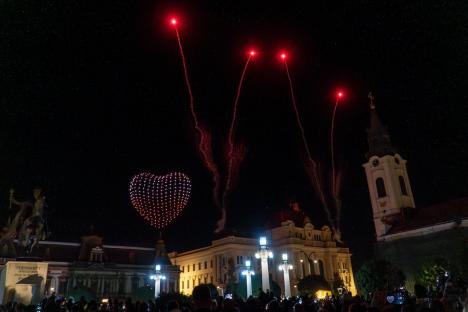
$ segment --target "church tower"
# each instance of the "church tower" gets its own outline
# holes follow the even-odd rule
[[[374,103],[374,97],[369,92],[370,106],[370,126],[368,130],[368,139],[369,151],[367,155],[368,162],[362,165],[365,169],[373,212],[373,217],[378,240],[388,232],[391,227],[403,221],[405,215],[415,208],[414,200],[406,167],[406,161],[396,151],[393,147],[386,127],[381,122],[377,114]]]

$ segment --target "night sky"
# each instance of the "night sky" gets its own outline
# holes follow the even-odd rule
[[[366,133],[369,117],[367,94],[373,92],[381,119],[389,128],[394,144],[406,160],[417,206],[421,207],[438,202],[467,196],[468,152],[468,3],[462,0],[440,1],[349,1],[344,4],[332,1],[287,2],[241,1],[137,1],[116,0],[84,1],[32,1],[6,0],[0,4],[0,210],[4,220],[8,205],[8,189],[15,187],[18,199],[30,199],[33,186],[40,185],[45,189],[49,206],[48,215],[53,240],[78,241],[92,223],[107,243],[152,245],[158,233],[141,219],[130,203],[128,193],[129,179],[143,170],[161,174],[177,170],[190,176],[193,184],[192,197],[183,214],[163,232],[169,250],[182,250],[207,244],[212,238],[219,212],[211,202],[211,178],[198,156],[175,34],[167,22],[169,14],[177,14],[182,21],[180,28],[194,91],[196,109],[202,121],[213,133],[216,158],[220,164],[236,87],[246,56],[246,49],[254,46],[260,51],[248,70],[239,106],[239,123],[236,139],[246,143],[247,153],[228,215],[228,226],[231,231],[259,233],[295,198],[318,227],[327,222],[302,166],[303,148],[290,102],[287,78],[277,54],[281,48],[290,51],[289,66],[294,82],[298,105],[314,157],[328,170],[330,161],[328,137],[336,87],[345,88],[346,99],[338,110],[335,135],[337,162],[345,169],[343,235],[358,262],[371,254],[374,231],[364,171],[362,167],[367,149]]]

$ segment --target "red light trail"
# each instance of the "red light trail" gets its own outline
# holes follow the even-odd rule
[[[191,113],[193,120],[195,129],[199,136],[198,149],[205,166],[211,173],[214,186],[213,187],[213,200],[216,206],[220,208],[220,201],[218,196],[220,191],[220,177],[218,168],[214,160],[211,143],[211,135],[208,130],[202,128],[200,124],[194,108],[194,98],[188,73],[185,55],[184,52],[183,47],[177,26],[177,19],[173,18],[169,21],[173,25],[176,34],[181,58],[182,62],[186,86],[189,94],[189,101]]]
[[[331,162],[331,166],[332,170],[331,175],[331,180],[332,195],[335,202],[336,216],[336,225],[339,229],[339,227],[341,216],[341,202],[339,194],[340,178],[336,173],[335,166],[334,140],[334,129],[335,119],[337,108],[341,99],[343,98],[344,94],[341,90],[336,93],[336,100],[333,111],[332,115],[330,133],[330,142]]]
[[[300,116],[297,106],[294,91],[292,79],[289,70],[286,59],[288,55],[283,51],[280,56],[284,63],[289,84],[291,98],[291,102],[295,115],[298,126],[300,130],[301,136],[306,153],[307,158],[306,161],[306,171],[311,181],[313,187],[321,202],[325,212],[328,220],[334,231],[339,233],[339,229],[337,229],[327,202],[323,189],[323,182],[320,176],[318,171],[318,167],[316,161],[312,158],[302,122]]]
[[[256,55],[256,50],[252,50],[248,53],[248,57],[244,66],[239,82],[235,99],[234,101],[232,117],[228,134],[227,151],[227,156],[228,162],[226,183],[222,197],[222,218],[218,221],[215,233],[219,233],[224,229],[226,220],[227,197],[231,193],[234,176],[237,176],[240,165],[245,156],[245,147],[241,144],[235,147],[234,144],[234,135],[237,117],[237,112],[238,104],[246,72],[252,57]]]

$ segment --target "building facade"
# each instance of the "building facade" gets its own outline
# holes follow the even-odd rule
[[[45,295],[54,293],[61,296],[74,297],[76,301],[82,295],[89,299],[110,298],[121,298],[132,297],[136,299],[149,299],[154,298],[154,281],[150,277],[155,274],[155,264],[161,265],[161,271],[167,278],[161,282],[161,292],[177,292],[179,283],[179,268],[170,263],[162,240],[158,240],[154,248],[144,247],[108,245],[102,243],[102,238],[96,235],[83,236],[81,243],[49,241],[40,241],[35,252],[35,257],[31,260],[47,262],[48,266]],[[8,261],[15,261],[16,258],[5,257],[0,259],[0,269],[2,269]]]
[[[270,279],[281,287],[282,294],[284,291],[283,273],[278,270],[278,266],[282,263],[281,254],[287,253],[289,262],[294,267],[290,272],[291,291],[293,295],[297,295],[297,284],[299,280],[308,275],[322,275],[331,286],[336,279],[341,278],[345,285],[347,290],[356,293],[349,249],[339,245],[333,240],[331,230],[326,226],[316,229],[307,217],[303,226],[296,226],[293,221],[282,222],[280,226],[265,232],[269,247],[275,256],[269,260],[269,267]],[[244,278],[241,273],[245,268],[245,260],[251,260],[252,268],[257,275],[261,275],[260,260],[255,258],[255,253],[259,250],[258,238],[229,236],[212,241],[211,245],[198,249],[180,253],[174,252],[169,254],[172,263],[180,268],[180,282],[179,287],[180,291],[190,295],[194,287],[200,284],[211,283],[216,286],[221,295],[230,283],[245,283]]]

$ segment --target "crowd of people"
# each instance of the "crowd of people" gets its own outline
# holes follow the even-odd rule
[[[345,293],[339,296],[332,296],[320,300],[309,297],[294,297],[287,299],[276,298],[272,293],[260,291],[258,297],[251,297],[246,300],[237,297],[229,298],[218,296],[214,298],[209,287],[205,285],[196,286],[189,300],[180,300],[180,297],[175,296],[171,298],[170,294],[166,295],[165,300],[151,301],[132,301],[131,297],[125,300],[113,299],[106,299],[99,302],[93,300],[87,301],[83,297],[76,301],[71,298],[58,297],[54,295],[47,297],[38,305],[26,305],[11,303],[0,306],[0,312],[92,312],[96,311],[121,312],[468,312],[468,291],[454,300],[443,295],[430,297],[420,298],[413,296],[404,296],[404,300],[397,300],[383,291],[376,291],[367,300],[359,296],[353,296],[349,293]]]

